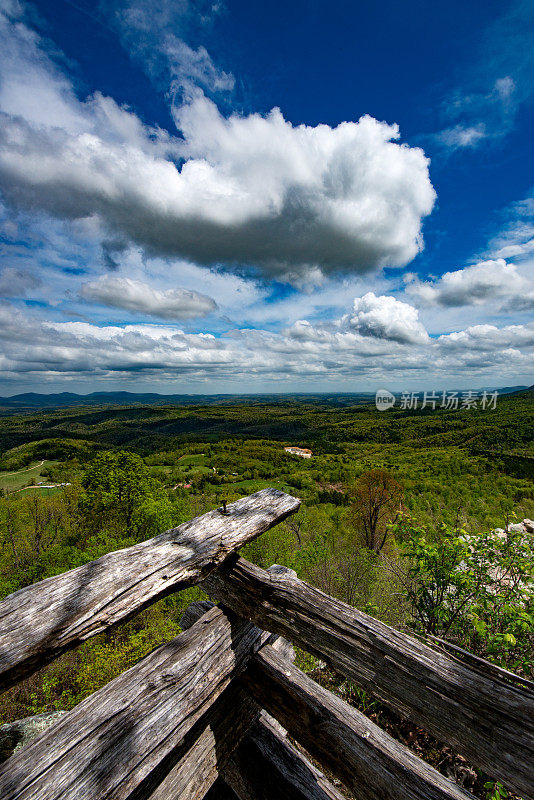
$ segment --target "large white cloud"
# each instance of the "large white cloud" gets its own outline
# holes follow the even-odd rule
[[[1,69],[0,108],[3,112],[0,134],[0,188],[13,203],[69,219],[96,214],[110,228],[156,254],[185,257],[206,264],[218,263],[254,265],[266,274],[299,280],[318,271],[367,271],[385,265],[405,265],[422,249],[421,221],[432,209],[435,197],[428,173],[428,161],[420,149],[397,144],[398,127],[367,117],[332,128],[327,125],[294,127],[276,108],[266,116],[256,115],[223,117],[211,101],[199,93],[174,113],[184,139],[175,139],[160,131],[144,127],[134,114],[118,107],[112,100],[96,95],[79,103],[65,77],[49,62],[36,36],[22,24],[12,25],[4,16],[0,30],[0,44],[10,42]]]
[[[464,330],[442,335],[438,341],[445,348],[459,350],[478,350],[497,351],[506,348],[534,348],[534,322],[524,325],[511,325],[500,328],[494,325],[484,324],[471,326]]]
[[[406,293],[409,298],[413,298],[420,306],[430,308],[438,306],[448,308],[469,306],[474,310],[476,306],[490,313],[518,314],[534,309],[534,281],[532,275],[532,264],[518,265],[507,263],[502,258],[484,261],[465,268],[444,273],[440,278],[428,281],[421,281],[411,274],[407,276]]]
[[[80,294],[84,299],[106,305],[163,319],[176,320],[186,320],[204,316],[214,311],[218,306],[212,298],[197,292],[180,288],[161,291],[151,287],[146,283],[119,276],[105,275],[96,280],[84,283],[81,288]]]
[[[423,325],[419,322],[417,309],[408,304],[389,296],[376,296],[372,291],[354,300],[353,310],[346,319],[349,326],[364,336],[372,337],[407,343],[425,343],[428,339],[428,335]]]
[[[415,280],[407,285],[407,293],[415,297],[424,305],[458,306],[483,304],[496,298],[521,297],[525,291],[534,289],[533,282],[520,273],[515,264],[507,264],[502,258],[480,262],[465,268],[445,273],[437,280],[423,282]]]

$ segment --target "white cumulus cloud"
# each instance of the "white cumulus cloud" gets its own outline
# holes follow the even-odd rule
[[[423,343],[428,340],[428,335],[424,327],[418,318],[418,310],[412,306],[389,296],[377,296],[372,292],[368,292],[364,296],[354,299],[353,310],[345,319],[347,325],[352,329],[365,336],[412,344]]]
[[[521,272],[516,265],[507,263],[502,259],[491,259],[461,269],[444,273],[439,279],[428,281],[419,281],[416,277],[407,283],[406,293],[418,300],[421,305],[429,307],[435,306],[450,307],[492,305],[496,311],[519,312],[534,307],[534,282],[531,277]]]
[[[81,286],[80,294],[83,299],[103,304],[111,307],[123,309],[163,319],[176,320],[186,320],[205,316],[217,309],[217,304],[212,298],[197,292],[181,288],[162,290],[158,290],[151,287],[146,283],[128,278],[108,275],[104,275],[95,281],[86,282]]]
[[[311,277],[315,283],[320,272],[364,272],[384,266],[403,266],[422,249],[421,222],[431,211],[436,196],[428,174],[428,162],[422,150],[397,143],[398,128],[368,117],[336,126],[293,126],[277,108],[265,115],[223,117],[213,102],[199,93],[173,112],[183,140],[144,126],[134,114],[97,94],[80,103],[67,80],[50,61],[37,38],[23,23],[13,24],[4,15],[0,27],[0,46],[7,45],[0,69],[0,187],[10,202],[66,219],[96,216],[116,235],[125,237],[156,255],[188,258],[202,264],[251,265],[267,275],[300,282]]]
[[[512,325],[499,328],[493,325],[485,324],[471,326],[464,330],[440,336],[438,341],[445,348],[469,351],[473,349],[495,352],[507,348],[534,348],[534,322],[526,325]],[[532,353],[530,357],[532,364]]]
[[[492,383],[522,380],[527,382],[534,366],[534,324],[499,327],[488,325],[475,326],[433,339],[428,337],[410,341],[365,334],[347,325],[347,318],[318,326],[302,320],[281,334],[258,330],[228,330],[219,336],[202,333],[186,333],[173,324],[96,325],[88,322],[43,322],[6,304],[0,304],[0,378],[7,385],[67,386],[72,380],[92,387],[95,381],[138,385],[141,379],[152,385],[172,385],[176,392],[206,386],[212,391],[222,384],[236,392],[251,391],[266,381],[272,386],[309,380],[313,386],[339,386],[340,380],[352,387],[388,385],[417,381],[442,386],[454,379],[454,385],[470,383],[472,387]]]

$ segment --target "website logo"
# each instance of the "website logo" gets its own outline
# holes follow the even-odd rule
[[[383,411],[387,410],[395,405],[395,397],[392,393],[385,389],[379,389],[376,393],[375,399],[376,407],[379,411]]]

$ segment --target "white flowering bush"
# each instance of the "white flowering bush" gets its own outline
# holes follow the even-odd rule
[[[534,667],[534,535],[523,530],[493,531],[471,536],[463,530],[453,531],[442,525],[438,535],[414,524],[406,515],[395,526],[396,537],[401,543],[401,553],[407,564],[405,587],[412,609],[414,627],[421,632],[447,639],[468,650],[521,675],[530,675]]]

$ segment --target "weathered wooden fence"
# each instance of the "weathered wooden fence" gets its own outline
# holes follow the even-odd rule
[[[4,763],[0,773],[1,800],[225,800],[275,800],[343,800],[339,790],[287,740],[287,732],[356,797],[383,800],[467,800],[473,796],[440,774],[354,708],[321,687],[294,666],[290,641],[324,660],[399,713],[423,727],[526,800],[534,800],[534,685],[479,659],[468,659],[412,638],[298,580],[294,573],[279,566],[265,571],[240,558],[234,551],[299,509],[299,500],[277,490],[267,489],[195,519],[142,544],[107,555],[87,565],[20,590],[0,603],[0,687],[8,688],[69,649],[133,615],[165,595],[197,583],[222,606],[201,602],[190,607],[180,622],[184,633],[156,650],[70,711]]]

